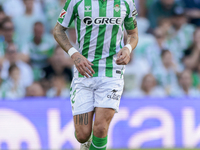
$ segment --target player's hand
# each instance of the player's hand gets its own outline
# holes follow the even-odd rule
[[[91,66],[93,65],[92,63],[87,60],[84,56],[77,52],[75,53],[71,56],[71,57],[76,67],[80,74],[88,78],[93,76],[94,72],[95,73]]]
[[[118,53],[116,63],[119,65],[127,65],[129,63],[130,59],[130,52],[128,48],[127,47],[123,47]]]

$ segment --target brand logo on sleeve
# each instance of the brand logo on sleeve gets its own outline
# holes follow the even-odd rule
[[[67,12],[63,9],[62,10],[59,17],[62,18],[64,18]]]
[[[137,14],[137,10],[134,10],[132,13],[132,17],[136,17],[138,13]]]

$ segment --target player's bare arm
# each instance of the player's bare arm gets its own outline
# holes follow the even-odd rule
[[[127,30],[127,43],[125,44],[130,44],[132,48],[133,51],[137,45],[138,41],[138,33],[137,24],[136,20],[134,20],[134,24],[136,28],[132,30]],[[127,65],[129,63],[130,59],[130,53],[131,53],[129,49],[127,47],[123,47],[119,52],[117,56],[116,64],[117,63],[119,65]]]
[[[80,74],[88,78],[91,76],[92,77],[95,72],[94,71],[91,66],[93,65],[92,63],[88,61],[85,57],[78,52],[74,53],[71,57],[76,67]],[[68,50],[74,46],[71,45],[66,33],[67,28],[66,28],[62,26],[61,26],[58,22],[54,28],[53,33],[55,39],[62,48],[64,51],[68,53]]]

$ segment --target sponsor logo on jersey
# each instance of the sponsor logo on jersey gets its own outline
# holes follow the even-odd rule
[[[87,26],[91,25],[93,21],[91,17],[85,17],[84,16],[83,21]]]
[[[91,24],[100,25],[104,25],[102,24],[110,25],[108,24],[113,25],[120,25],[122,22],[122,18],[120,17],[110,17],[112,18],[104,17],[100,17],[93,19],[90,17],[85,17],[84,16],[83,21],[87,26],[93,25]]]
[[[64,18],[66,13],[67,13],[63,8],[62,10],[59,17],[62,18]]]
[[[117,13],[120,9],[119,5],[117,3],[114,8],[114,9]]]
[[[107,99],[108,98],[116,100],[120,100],[120,96],[121,95],[115,94],[119,91],[114,89],[112,90],[110,95],[107,95]]]
[[[85,12],[91,12],[91,6],[85,6]]]

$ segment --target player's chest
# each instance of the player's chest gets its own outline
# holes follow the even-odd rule
[[[87,0],[84,1],[86,2],[81,3],[79,7],[78,8],[78,14],[77,12],[78,17],[82,22],[88,26],[91,25],[104,25],[102,24],[111,25],[120,25],[122,24],[127,12],[125,5],[123,5],[120,1],[108,0],[106,1],[108,2],[104,2],[100,0],[91,0],[91,4],[90,2],[89,4]]]

